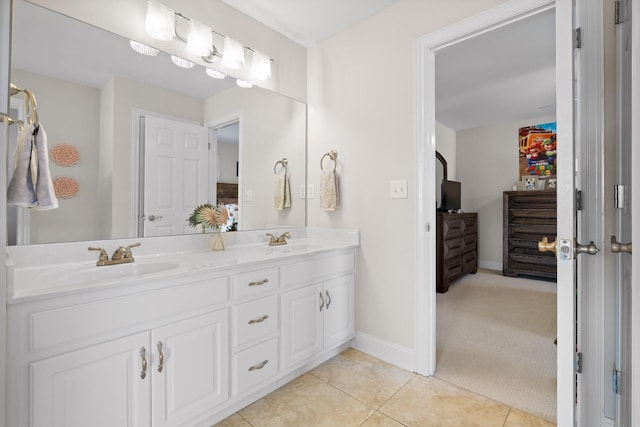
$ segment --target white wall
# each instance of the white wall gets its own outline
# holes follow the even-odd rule
[[[75,197],[67,199],[59,199],[59,208],[48,211],[30,211],[31,225],[30,229],[31,243],[44,243],[94,239],[99,237],[99,231],[95,226],[95,219],[99,214],[98,177],[95,172],[98,168],[98,152],[99,142],[98,125],[99,121],[100,95],[97,89],[72,83],[30,72],[13,69],[11,81],[20,87],[31,89],[36,95],[40,121],[47,134],[47,140],[49,149],[58,144],[69,144],[75,146],[79,153],[79,159],[76,165],[69,167],[60,166],[50,161],[51,178],[66,176],[74,178],[79,183],[79,192]],[[64,98],[64,103],[57,102]]]
[[[502,199],[502,191],[511,191],[515,182],[520,180],[519,169],[518,129],[522,127],[555,121],[555,117],[546,116],[522,121],[506,123],[489,127],[457,131],[457,179],[461,182],[462,196],[461,209],[465,211],[478,213],[478,259],[480,267],[502,271],[503,206]]]
[[[359,229],[361,233],[356,290],[357,330],[378,340],[396,345],[407,354],[414,348],[414,304],[416,239],[415,235],[416,205],[415,181],[416,177],[415,112],[415,60],[414,43],[417,38],[501,3],[503,0],[404,0],[327,40],[309,49],[308,62],[309,107],[308,142],[308,182],[319,185],[319,161],[322,155],[331,149],[337,149],[341,187],[341,208],[335,212],[326,212],[319,209],[318,199],[308,201],[308,225]],[[396,179],[408,179],[408,199],[389,199],[389,182]]]
[[[306,52],[305,48],[219,0],[209,0],[205,2],[197,0],[162,0],[162,3],[178,12],[211,26],[215,31],[229,36],[252,48],[262,52],[274,59],[271,79],[258,85],[300,100],[306,100]],[[31,2],[132,39],[191,60],[199,64],[217,68],[229,74],[249,80],[246,70],[237,71],[223,70],[219,64],[207,64],[200,58],[187,51],[186,44],[179,41],[164,42],[153,39],[145,33],[144,26],[147,2],[143,0],[118,0],[98,1],[76,0],[31,0]],[[213,41],[221,52],[223,42],[219,37]],[[251,62],[247,54],[247,65]]]

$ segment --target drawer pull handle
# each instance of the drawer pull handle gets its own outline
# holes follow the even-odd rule
[[[140,354],[142,362],[142,370],[140,374],[140,379],[145,379],[147,372],[147,365],[146,350],[143,346],[140,350]]]
[[[324,307],[325,303],[324,297],[322,292],[320,292],[319,295],[321,303],[320,304],[319,310],[322,311]]]
[[[265,279],[258,281],[249,282],[248,285],[249,286],[258,286],[263,285],[269,282],[269,279],[265,278]]]
[[[248,321],[249,326],[250,325],[258,323],[261,323],[269,318],[268,314],[263,316],[257,319],[253,319]]]
[[[163,347],[162,342],[158,341],[157,346],[159,354],[159,364],[157,370],[160,374],[163,371],[164,359]]]
[[[251,371],[263,369],[269,361],[268,360],[264,360],[264,361],[257,365],[252,366],[248,368],[248,371]]]
[[[325,291],[327,300],[326,305],[326,309],[329,309],[329,307],[331,303],[331,300],[332,302],[329,292],[327,291],[329,290]]]

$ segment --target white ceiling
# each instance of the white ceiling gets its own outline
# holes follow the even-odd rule
[[[401,0],[258,0],[221,0],[229,5],[302,45],[308,47],[331,36]]]

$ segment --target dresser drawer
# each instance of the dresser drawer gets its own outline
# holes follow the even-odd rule
[[[238,353],[233,356],[232,393],[235,395],[245,391],[277,374],[279,365],[278,356],[278,339],[274,338],[265,342]]]
[[[272,267],[274,268],[262,269],[240,274],[234,275],[232,279],[233,287],[233,298],[241,298],[252,295],[257,295],[275,289],[279,286],[278,273],[278,267]]]
[[[233,307],[234,340],[233,341],[234,346],[245,344],[278,331],[278,303],[277,294],[269,297],[260,299]]]

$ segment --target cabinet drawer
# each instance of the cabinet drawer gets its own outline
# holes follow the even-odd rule
[[[454,259],[455,258],[459,258],[462,252],[462,241],[459,237],[455,239],[445,240],[443,243],[443,251],[442,256],[444,260]]]
[[[272,267],[274,268],[262,269],[240,274],[234,275],[232,280],[233,286],[233,294],[234,298],[241,298],[252,295],[257,295],[277,288],[279,284],[278,281],[278,271],[277,267]]]
[[[31,335],[30,350],[35,351],[88,337],[137,325],[178,314],[214,305],[228,300],[229,296],[228,277],[221,277],[160,290],[66,307],[52,310],[37,312],[30,315],[30,325]]]
[[[278,370],[278,339],[274,338],[265,342],[238,353],[233,358],[233,384],[232,391],[234,395],[241,393],[277,374]]]
[[[443,262],[443,279],[446,280],[459,276],[462,272],[462,266],[460,257],[447,261]]]
[[[282,266],[282,278],[283,286],[290,286],[296,284],[315,282],[329,276],[341,273],[347,273],[355,270],[355,256],[353,252],[343,254],[320,258],[288,265]]]
[[[278,303],[277,294],[270,297],[239,305],[233,308],[234,334],[234,346],[241,345],[271,334],[278,331]]]

